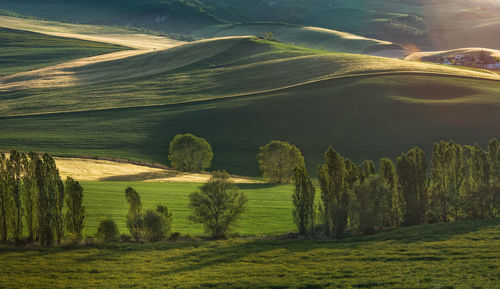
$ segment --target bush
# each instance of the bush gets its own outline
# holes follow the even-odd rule
[[[260,148],[260,152],[257,156],[261,172],[262,171],[264,178],[273,183],[292,183],[295,168],[304,166],[304,159],[299,149],[289,143],[275,140]]]
[[[170,144],[169,155],[169,159],[173,168],[180,171],[189,172],[198,172],[208,168],[211,166],[211,162],[213,158],[213,154],[211,146],[205,139],[189,134],[180,134],[175,136]]]
[[[158,241],[165,238],[167,234],[172,228],[172,213],[168,211],[168,209],[166,206],[159,204],[155,210],[150,209],[145,212],[144,217],[144,224],[146,231],[146,236],[149,241]]]
[[[107,243],[116,241],[118,240],[119,232],[115,222],[111,219],[108,218],[101,221],[97,230],[96,236],[97,238],[102,240]]]

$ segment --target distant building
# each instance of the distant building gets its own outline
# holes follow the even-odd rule
[[[500,62],[496,62],[496,63],[487,64],[486,68],[489,69],[500,69]]]

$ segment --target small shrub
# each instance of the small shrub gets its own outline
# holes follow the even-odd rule
[[[109,243],[117,240],[119,235],[119,232],[115,222],[113,220],[108,218],[101,221],[97,230],[96,237],[99,239],[103,240],[104,242]]]
[[[132,240],[132,236],[128,234],[121,234],[120,237],[120,241],[124,243],[130,243]]]

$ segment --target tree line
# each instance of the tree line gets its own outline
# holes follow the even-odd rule
[[[316,188],[313,184],[305,167],[304,160],[299,150],[291,144],[275,141],[261,148],[258,159],[264,177],[274,183],[293,183],[295,187],[292,197],[294,205],[293,217],[300,234],[311,235],[322,233],[328,237],[341,236],[349,226],[355,231],[365,234],[370,234],[394,228],[398,226],[409,226],[427,223],[447,222],[463,219],[477,219],[494,218],[500,211],[500,146],[498,140],[494,139],[489,142],[487,150],[482,149],[478,144],[462,146],[451,141],[441,141],[434,144],[430,165],[422,148],[415,147],[398,157],[396,163],[387,158],[380,159],[378,173],[374,161],[367,160],[358,166],[337,152],[331,146],[325,153],[325,162],[318,167],[318,179],[321,199],[316,203]]]
[[[56,242],[60,244],[66,234],[74,241],[81,240],[85,221],[85,209],[83,205],[83,187],[69,176],[63,184],[54,159],[46,153],[41,157],[33,152],[25,154],[12,149],[9,156],[0,152],[0,239],[5,242],[12,241],[17,243],[28,242],[37,242],[41,245],[47,246]],[[24,232],[28,233],[26,238]]]

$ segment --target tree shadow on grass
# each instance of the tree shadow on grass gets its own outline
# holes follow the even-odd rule
[[[486,229],[493,227],[500,226],[500,218],[496,218],[489,220],[468,220],[449,223],[443,223],[423,225],[419,226],[401,227],[395,229],[391,231],[381,233],[369,236],[359,237],[354,240],[362,241],[390,241],[400,243],[428,242],[445,241],[459,235],[463,235]]]
[[[172,242],[144,243],[95,244],[90,246],[72,245],[47,248],[32,246],[18,246],[0,245],[0,254],[4,253],[37,251],[41,255],[49,255],[74,250],[99,249],[95,252],[76,259],[80,262],[88,262],[102,260],[116,260],[125,254],[147,252],[153,252],[175,250],[189,250],[185,254],[166,258],[164,262],[173,262],[177,264],[186,264],[172,270],[168,273],[175,273],[192,270],[197,270],[209,266],[220,264],[236,262],[248,256],[254,256],[268,251],[279,250],[285,250],[291,252],[306,252],[321,249],[344,250],[348,253],[360,248],[368,246],[390,247],[390,245],[445,241],[460,235],[464,235],[478,231],[500,227],[500,218],[490,220],[470,221],[464,221],[446,224],[436,224],[420,226],[398,228],[394,230],[369,236],[354,236],[338,239],[321,240],[317,239],[282,239],[278,238],[262,239],[240,239],[217,241],[194,241]],[[413,256],[417,258],[430,258],[434,261],[438,259],[425,256]],[[482,236],[470,236],[471,241]]]
[[[264,189],[268,189],[280,186],[280,185],[269,183],[244,183],[240,184],[237,184],[237,187],[241,190],[245,190]]]

